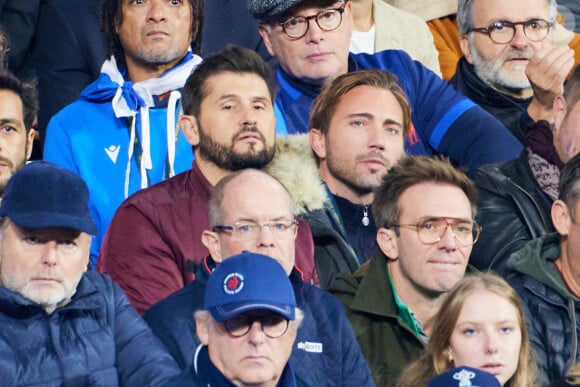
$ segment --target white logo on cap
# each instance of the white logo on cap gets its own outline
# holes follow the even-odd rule
[[[458,380],[459,380],[459,387],[467,387],[472,386],[471,379],[475,378],[475,373],[464,369],[463,369],[459,372],[458,372],[453,375],[453,379]]]
[[[232,273],[225,277],[223,284],[224,292],[227,294],[232,295],[238,293],[243,289],[244,285],[244,278],[241,274],[237,273]]]

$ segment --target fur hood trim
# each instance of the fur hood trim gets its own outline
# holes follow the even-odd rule
[[[266,166],[266,171],[278,179],[290,192],[294,202],[294,213],[297,215],[304,215],[309,212],[323,208],[327,197],[326,189],[319,175],[317,164],[309,143],[309,134],[299,134],[293,135],[280,136],[276,138],[276,153],[274,159]]]

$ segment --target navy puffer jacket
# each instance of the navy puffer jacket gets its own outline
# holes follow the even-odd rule
[[[49,315],[38,305],[0,285],[0,385],[5,386],[101,386],[105,387],[126,386],[151,386],[162,385],[166,379],[180,373],[179,368],[139,315],[132,307],[121,289],[107,276],[92,272],[84,274],[70,303],[58,309]]]
[[[302,281],[298,273],[295,269],[290,275],[298,307],[304,312],[304,319],[298,331],[294,346],[289,362],[296,376],[297,386],[302,387],[371,387],[375,385],[371,377],[370,371],[341,304],[329,293]],[[196,272],[196,280],[153,306],[144,317],[184,370],[188,370],[193,365],[195,349],[200,343],[196,335],[194,311],[202,308],[207,280],[215,265],[211,257],[206,257]]]

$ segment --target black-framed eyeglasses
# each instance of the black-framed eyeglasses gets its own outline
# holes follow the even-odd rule
[[[306,35],[309,29],[310,24],[310,20],[314,19],[320,29],[327,32],[336,30],[341,25],[342,19],[342,15],[345,10],[345,6],[341,7],[335,8],[330,8],[322,10],[315,15],[307,16],[293,16],[279,23],[278,23],[282,28],[283,32],[289,37],[293,39],[299,39]]]
[[[449,226],[453,234],[458,243],[464,246],[472,245],[476,243],[483,228],[474,221],[469,221],[450,218],[429,218],[420,221],[414,224],[396,224],[391,227],[396,228],[405,227],[415,229],[421,242],[425,244],[433,244],[439,242],[443,237]]]
[[[233,226],[219,225],[212,227],[213,232],[231,232],[233,238],[239,241],[246,241],[256,239],[259,235],[263,227],[267,227],[276,239],[287,239],[296,236],[298,222],[295,218],[290,220],[276,220],[263,223],[258,223],[247,221],[236,221]]]
[[[277,338],[282,336],[287,330],[289,326],[289,320],[282,316],[274,313],[269,313],[262,315],[257,315],[241,314],[226,320],[222,323],[227,333],[236,338],[244,336],[250,331],[255,321],[259,323],[264,334],[270,338]]]
[[[539,42],[544,40],[548,35],[551,27],[553,27],[554,23],[541,19],[532,19],[524,22],[512,22],[501,20],[493,23],[486,27],[476,28],[472,28],[467,31],[467,33],[476,32],[488,35],[493,42],[499,44],[505,44],[511,41],[515,35],[516,26],[521,25],[527,39],[533,42]]]

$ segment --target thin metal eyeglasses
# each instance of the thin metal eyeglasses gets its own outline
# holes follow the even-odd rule
[[[283,32],[291,39],[299,39],[305,36],[309,29],[310,25],[310,20],[314,19],[320,29],[327,32],[336,30],[341,25],[343,12],[345,11],[345,6],[337,8],[330,8],[322,10],[315,15],[307,16],[293,16],[279,23],[278,23],[282,28]]]
[[[523,22],[512,22],[501,20],[493,23],[486,27],[476,28],[472,28],[467,31],[467,33],[476,32],[488,35],[493,42],[499,44],[505,44],[510,42],[513,38],[515,36],[516,26],[521,25],[524,33],[528,40],[535,42],[543,41],[548,35],[550,28],[553,27],[554,23],[541,19],[533,19]]]
[[[476,243],[483,228],[474,221],[467,221],[449,218],[430,218],[422,220],[415,224],[396,224],[391,227],[396,228],[405,227],[415,229],[421,242],[425,244],[433,244],[439,242],[443,237],[449,227],[458,243],[464,246],[472,245]]]
[[[278,220],[262,223],[258,223],[246,221],[236,221],[233,226],[219,225],[212,227],[212,231],[217,232],[231,232],[233,237],[234,238],[239,241],[246,241],[256,239],[259,235],[263,227],[267,227],[276,239],[287,239],[296,235],[298,222],[295,218],[291,220]]]
[[[251,329],[255,321],[259,323],[264,334],[270,338],[277,338],[282,336],[287,331],[289,324],[289,320],[282,316],[274,313],[270,313],[265,315],[256,315],[240,314],[224,321],[223,324],[224,328],[229,335],[238,338],[246,335]]]

